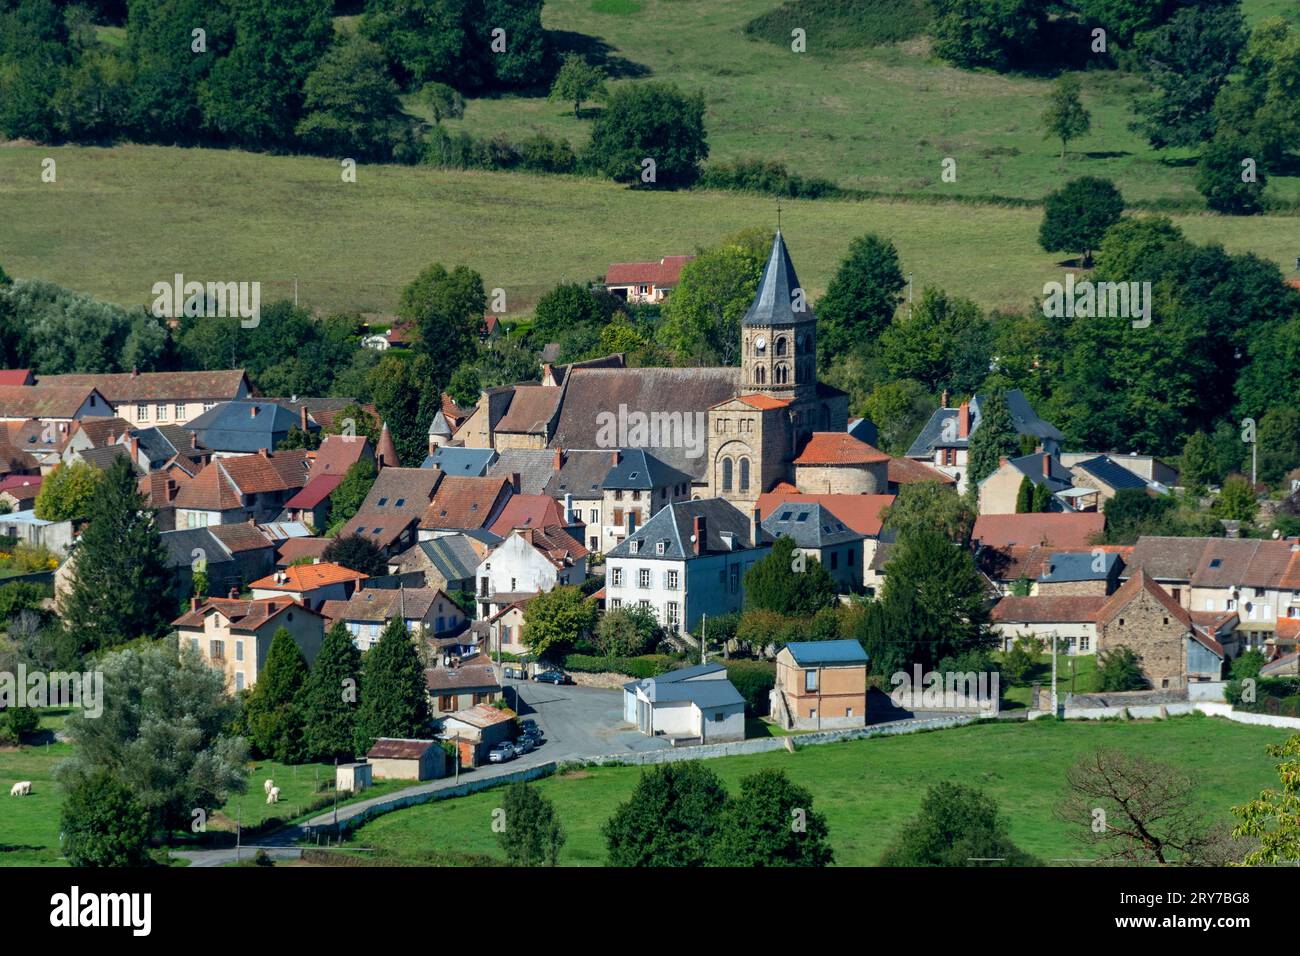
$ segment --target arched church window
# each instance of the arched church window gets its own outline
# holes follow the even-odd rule
[[[731,458],[724,458],[722,464],[722,491],[727,492],[732,491],[733,479],[733,464]]]
[[[741,458],[739,462],[739,490],[746,493],[749,489],[750,477],[750,463],[748,458]]]
[[[786,365],[782,364],[775,367],[775,382],[778,384],[786,383],[788,379],[788,370]]]
[[[775,354],[778,356],[785,356],[787,352],[787,339],[783,336],[776,338],[776,349]]]
[[[757,366],[754,371],[754,378],[756,383],[761,385],[765,383],[765,368],[762,366]]]

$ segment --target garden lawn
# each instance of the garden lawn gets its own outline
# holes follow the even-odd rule
[[[1052,809],[1065,794],[1065,770],[1098,746],[1114,747],[1171,763],[1196,776],[1198,801],[1216,820],[1231,823],[1229,807],[1254,797],[1262,787],[1277,785],[1277,777],[1264,746],[1287,738],[1283,731],[1197,716],[1158,722],[998,722],[951,730],[871,739],[771,753],[706,761],[734,793],[742,776],[766,768],[779,768],[813,793],[815,809],[826,814],[838,865],[873,865],[904,822],[916,814],[927,787],[944,779],[981,787],[1001,805],[1014,841],[1047,861],[1080,856],[1068,826],[1054,819]],[[366,823],[352,835],[352,843],[410,859],[432,850],[500,855],[492,828],[492,812],[502,804],[499,789],[395,811]],[[642,770],[636,767],[590,767],[540,781],[535,786],[555,804],[568,836],[560,861],[567,865],[602,865],[606,855],[600,827],[630,793]]]

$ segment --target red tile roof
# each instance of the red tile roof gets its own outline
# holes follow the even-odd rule
[[[1300,548],[1292,552],[1289,561],[1279,580],[1279,587],[1283,589],[1300,590]]]
[[[98,400],[96,408],[107,413],[110,409],[109,402],[102,394],[90,387],[43,385],[39,384],[34,386],[0,385],[0,414],[7,418],[72,419],[93,394]]]
[[[196,609],[186,612],[172,622],[175,627],[203,628],[206,615],[214,611],[219,612],[230,621],[232,630],[243,632],[255,631],[280,614],[290,610],[320,617],[311,610],[290,599],[282,597],[249,600],[243,599],[209,598]]]
[[[991,611],[991,620],[996,623],[1031,623],[1040,624],[1063,623],[1088,623],[1096,621],[1097,615],[1108,599],[1104,596],[1070,595],[1038,595],[1034,596],[1008,596],[1001,599]]]
[[[544,528],[530,528],[518,532],[528,543],[547,557],[555,567],[562,568],[588,555],[588,550],[560,527],[554,525]]]
[[[429,740],[386,738],[378,738],[366,754],[368,759],[384,759],[419,760],[432,748],[438,745],[437,741]]]
[[[170,372],[43,375],[37,378],[37,386],[74,386],[84,391],[90,388],[96,389],[111,403],[184,399],[189,401],[210,400],[232,400],[239,397],[241,386],[246,382],[244,370],[231,370]]]
[[[0,369],[0,385],[9,386],[23,386],[30,385],[33,381],[32,372],[28,369]]]
[[[685,264],[693,260],[694,256],[688,255],[666,256],[657,262],[636,262],[612,263],[607,270],[606,285],[625,285],[648,283],[660,288],[672,287],[678,283],[681,271]]]
[[[760,410],[768,410],[789,407],[789,401],[762,394],[736,396],[735,400]]]
[[[285,509],[311,509],[316,507],[329,497],[342,481],[344,476],[339,473],[329,475],[321,475],[311,480],[285,503]]]
[[[854,531],[872,537],[878,537],[883,523],[881,511],[893,503],[895,495],[815,494],[805,494],[783,490],[791,486],[782,484],[772,491],[761,495],[756,504],[763,519],[769,516],[781,505],[787,503],[818,504]]]
[[[304,593],[336,583],[355,582],[366,579],[367,575],[331,562],[314,564],[294,565],[274,574],[265,577],[251,583],[249,587],[253,589],[274,590],[289,593]]]
[[[513,530],[527,528],[544,528],[550,526],[562,526],[564,522],[561,513],[561,508],[556,500],[546,495],[532,495],[516,494],[511,496],[489,529],[495,534],[505,537]]]
[[[905,484],[926,481],[935,481],[945,484],[956,484],[956,479],[945,473],[922,462],[907,458],[895,458],[891,457],[888,464],[888,482],[895,484]]]
[[[1280,618],[1277,622],[1275,630],[1275,638],[1278,640],[1295,641],[1300,640],[1300,618]]]
[[[1104,530],[1104,516],[1100,513],[1033,513],[1017,514],[982,515],[977,518],[971,538],[987,547],[1004,548],[1019,546],[1027,548],[1034,545],[1045,545],[1058,550],[1086,550],[1090,545],[1090,539]]]
[[[330,539],[315,537],[289,538],[281,544],[276,554],[276,560],[277,566],[287,566],[303,558],[320,558],[327,547],[331,543]]]
[[[541,434],[549,438],[549,426],[555,415],[563,390],[553,386],[531,385],[516,385],[507,411],[494,428],[497,433],[514,433]]]
[[[336,475],[341,479],[352,465],[364,457],[369,449],[369,440],[361,436],[348,436],[332,434],[325,436],[311,461],[309,480],[326,475]]]
[[[512,711],[481,704],[476,706],[453,713],[451,717],[475,727],[481,728],[513,720],[515,715]]]
[[[241,495],[302,489],[307,481],[307,450],[297,449],[280,452],[214,459],[191,480],[182,486],[176,497],[176,507],[189,510],[232,510],[242,507]]]
[[[794,465],[852,465],[877,463],[890,461],[890,456],[876,448],[846,433],[840,432],[818,432],[813,434],[801,453],[794,461]]]
[[[511,493],[510,480],[502,478],[472,477],[448,475],[443,478],[419,525],[422,530],[470,530],[483,528],[496,517],[497,510]]]

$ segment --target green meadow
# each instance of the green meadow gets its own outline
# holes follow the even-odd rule
[[[916,813],[928,786],[943,780],[983,788],[1004,810],[1014,841],[1048,862],[1081,857],[1070,826],[1054,818],[1053,809],[1066,794],[1065,770],[1098,747],[1116,748],[1173,764],[1196,778],[1196,800],[1213,819],[1231,825],[1230,807],[1255,797],[1262,788],[1277,785],[1277,775],[1263,747],[1286,739],[1285,732],[1200,716],[1157,722],[1001,722],[927,733],[881,738],[706,761],[733,793],[744,776],[764,768],[779,768],[812,793],[816,810],[826,815],[837,865],[874,865],[899,828]],[[431,853],[500,854],[492,828],[493,812],[502,803],[499,789],[395,811],[367,822],[352,835],[351,846],[374,848],[389,858],[413,862]],[[539,781],[534,785],[554,803],[568,837],[560,858],[563,865],[602,865],[606,854],[600,827],[631,792],[642,770],[636,767],[589,767]]]

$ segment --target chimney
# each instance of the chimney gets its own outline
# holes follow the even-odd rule
[[[132,378],[138,377],[139,373],[137,367],[133,366],[131,373]]]
[[[621,454],[620,450],[616,449],[612,452],[611,458],[612,466],[616,466],[620,463],[621,459]]]
[[[999,467],[1007,466],[1008,460],[1007,456],[1004,455],[999,457]]]
[[[255,418],[259,413],[259,407],[255,402],[250,405],[250,417]]]
[[[757,505],[752,509],[751,516],[751,544],[756,547],[759,545],[762,532],[761,521],[761,510]]]
[[[707,523],[705,516],[701,515],[696,515],[693,519],[693,551],[697,556],[703,553],[706,545]]]
[[[516,495],[520,493],[521,485],[521,477],[519,472],[512,472],[510,476],[510,480],[513,491]]]
[[[946,388],[942,390],[941,395],[940,407],[944,408],[948,407],[949,397],[949,392]]]
[[[566,492],[564,498],[564,519],[565,523],[575,523],[577,519],[574,513],[573,504],[573,497],[571,493]]]
[[[968,438],[970,430],[970,411],[969,402],[962,402],[959,407],[958,422],[958,438]]]
[[[232,586],[229,590],[228,595],[228,599],[238,599],[239,595],[238,588]]]
[[[196,596],[192,596],[190,600],[190,610],[195,611],[199,608],[200,604],[200,599]]]
[[[563,451],[557,448],[555,451],[554,458],[553,470],[558,472],[563,468]]]
[[[261,457],[266,458],[270,458],[269,450],[265,448],[259,448],[257,454]]]
[[[138,437],[133,435],[130,439],[129,443],[130,453],[133,462],[138,462],[138,452],[139,450]]]
[[[300,406],[300,428],[304,431],[308,431],[308,423],[309,417],[307,409],[305,406]]]
[[[1045,478],[1051,478],[1051,459],[1050,455],[1044,454],[1042,460],[1043,474]]]

